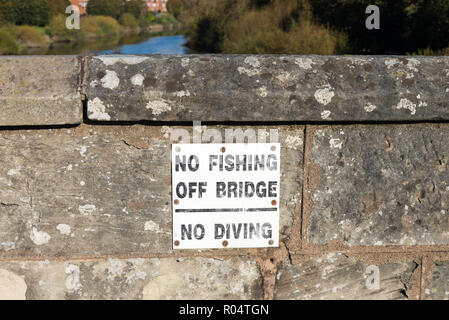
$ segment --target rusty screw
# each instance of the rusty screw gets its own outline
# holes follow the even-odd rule
[[[277,201],[276,200],[272,200],[271,203],[274,207],[277,203]]]
[[[175,205],[178,205],[179,204],[179,200],[177,199],[175,199],[174,202]]]
[[[273,245],[274,243],[274,241],[273,240],[269,240],[268,243],[269,245]]]
[[[271,151],[276,151],[276,146],[271,146]]]
[[[174,245],[177,246],[181,245],[180,244],[180,242],[181,241],[178,240],[174,241]]]
[[[227,247],[228,245],[228,241],[226,240],[225,239],[222,243],[223,247]]]
[[[221,151],[223,154],[226,150],[226,148],[224,147],[223,148],[222,146]]]

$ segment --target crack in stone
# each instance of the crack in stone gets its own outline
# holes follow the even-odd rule
[[[4,207],[13,207],[18,206],[20,205],[16,203],[12,203],[0,202],[0,205]]]
[[[138,150],[142,150],[143,148],[137,146],[129,142],[124,139],[121,139],[122,142],[126,145],[130,147],[132,147]]]

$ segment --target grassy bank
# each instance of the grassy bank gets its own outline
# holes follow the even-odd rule
[[[56,42],[82,42],[94,39],[111,39],[118,38],[125,34],[136,34],[143,32],[162,31],[164,27],[176,22],[172,15],[168,14],[162,14],[154,18],[152,14],[141,19],[137,19],[130,14],[125,13],[117,20],[108,16],[85,16],[81,17],[80,26],[80,30],[66,28],[66,16],[61,14],[52,16],[48,25],[43,27],[22,25],[24,26],[18,26],[11,24],[3,24],[0,28],[0,54],[25,54],[29,51],[35,48],[45,48]]]
[[[51,41],[46,29],[34,26],[24,26],[7,25],[0,27],[0,54],[15,54],[19,53],[24,52],[26,48],[36,48],[45,47],[50,45]]]

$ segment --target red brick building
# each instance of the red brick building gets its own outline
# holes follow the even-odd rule
[[[144,7],[148,10],[146,11],[155,12],[167,12],[166,3],[167,5],[168,0],[142,0],[144,3]],[[71,4],[74,5],[78,6],[80,10],[80,14],[82,15],[87,13],[86,11],[88,0],[70,0]]]
[[[87,13],[86,11],[88,0],[70,0],[71,4],[77,6],[80,10],[80,14],[82,15]]]
[[[167,12],[166,3],[167,5],[168,0],[143,0],[144,4],[145,2],[145,7],[146,7],[148,11],[155,12]]]

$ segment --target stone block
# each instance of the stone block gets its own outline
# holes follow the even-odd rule
[[[275,291],[275,299],[286,300],[367,300],[386,300],[407,299],[406,290],[410,288],[409,281],[416,266],[415,262],[397,263],[391,263],[376,265],[371,265],[339,253],[331,253],[326,256],[311,258],[302,263],[294,264],[285,263],[281,267],[277,275]],[[379,281],[375,280],[375,276],[379,276]]]
[[[445,57],[402,57],[259,55],[187,55],[183,56],[95,56],[89,58],[89,73],[87,87],[88,104],[87,115],[89,119],[101,121],[133,121],[140,120],[173,121],[361,121],[423,120],[449,119],[449,59]]]
[[[214,299],[259,299],[263,298],[262,279],[256,263],[247,257],[243,256],[226,259],[200,258],[175,258],[86,260],[61,262],[44,260],[40,261],[0,262],[0,297],[7,299],[27,299],[31,300],[62,299],[76,300],[80,299],[91,300],[118,300],[153,299],[195,299],[199,300]]]
[[[305,212],[306,237],[311,244],[326,245],[335,239],[348,246],[427,245],[449,245],[449,164],[449,125],[405,124],[403,125],[360,125],[308,127],[306,162]]]
[[[23,56],[19,57],[5,56],[0,58],[0,105],[0,126],[21,126],[78,124],[82,121],[82,104],[80,90],[82,76],[80,58],[75,56]]]
[[[449,261],[435,261],[433,267],[430,280],[425,289],[425,300],[449,300]]]

